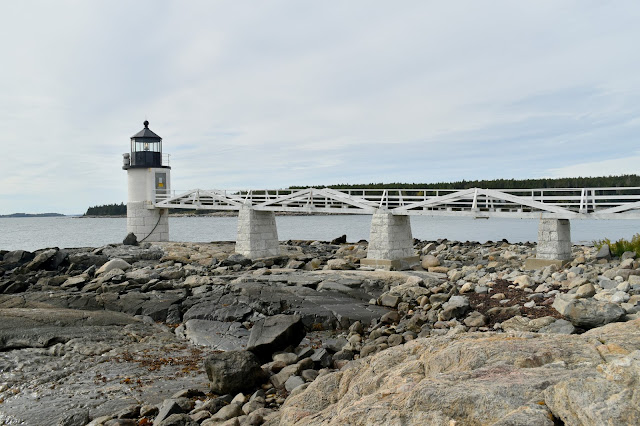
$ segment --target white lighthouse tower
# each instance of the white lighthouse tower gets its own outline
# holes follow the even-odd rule
[[[149,129],[149,122],[145,120],[143,129],[131,138],[131,152],[123,154],[123,169],[127,170],[128,178],[127,225],[127,233],[134,233],[139,242],[143,241],[156,242],[169,240],[168,210],[155,208],[154,202],[164,198],[169,194],[170,186],[170,166],[163,165],[162,144],[162,138]]]

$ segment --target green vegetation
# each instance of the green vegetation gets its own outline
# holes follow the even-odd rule
[[[594,241],[594,246],[600,250],[604,245],[608,245],[611,253],[614,256],[620,257],[624,252],[631,251],[635,252],[636,254],[640,256],[640,234],[635,234],[630,241],[625,239],[621,239],[613,243],[608,239],[604,239],[599,241]]]
[[[127,206],[123,203],[118,204],[109,204],[91,207],[87,211],[84,215],[87,216],[117,216],[126,215],[127,211]]]
[[[475,187],[489,189],[525,189],[568,188],[625,187],[640,187],[640,175],[631,175],[612,176],[594,177],[585,177],[546,179],[526,179],[522,180],[510,179],[483,180],[429,183],[380,183],[358,184],[347,184],[329,185],[328,188],[341,188],[345,189],[358,188],[367,189],[371,188],[390,189],[467,189]],[[306,188],[309,186],[293,186],[291,188]],[[318,185],[314,187],[325,187],[322,185]]]

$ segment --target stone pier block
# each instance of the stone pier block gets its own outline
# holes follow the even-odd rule
[[[536,258],[527,259],[525,266],[526,269],[538,269],[553,264],[560,266],[571,259],[571,246],[570,221],[567,219],[540,219],[538,231],[538,242],[536,250]]]
[[[244,207],[239,211],[238,220],[238,229],[236,243],[236,252],[252,259],[276,256],[280,255],[278,236],[274,212],[253,210],[249,207]]]
[[[131,232],[135,234],[138,241],[155,242],[169,241],[169,234],[168,209],[160,209],[148,208],[150,204],[144,201],[138,202],[130,202],[127,203],[127,233]]]
[[[409,216],[396,215],[386,212],[376,212],[372,218],[371,227],[367,258],[361,260],[361,265],[366,266],[373,267],[377,269],[402,269],[411,265],[419,262],[419,257],[415,255],[411,230],[410,220]]]

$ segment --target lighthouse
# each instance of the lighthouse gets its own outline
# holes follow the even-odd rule
[[[149,129],[149,122],[145,120],[143,129],[131,137],[130,152],[123,154],[123,169],[127,171],[128,179],[127,224],[127,233],[134,233],[139,242],[143,241],[156,242],[169,240],[168,210],[155,208],[155,202],[164,199],[169,195],[170,185],[170,168],[168,164],[163,164],[162,143],[162,138]]]

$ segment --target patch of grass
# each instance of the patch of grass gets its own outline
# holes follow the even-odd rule
[[[620,257],[624,252],[628,251],[632,251],[636,253],[636,255],[640,256],[640,234],[635,234],[630,241],[623,238],[613,243],[609,239],[605,239],[593,242],[594,246],[600,250],[604,245],[608,245],[611,253],[614,256]]]

